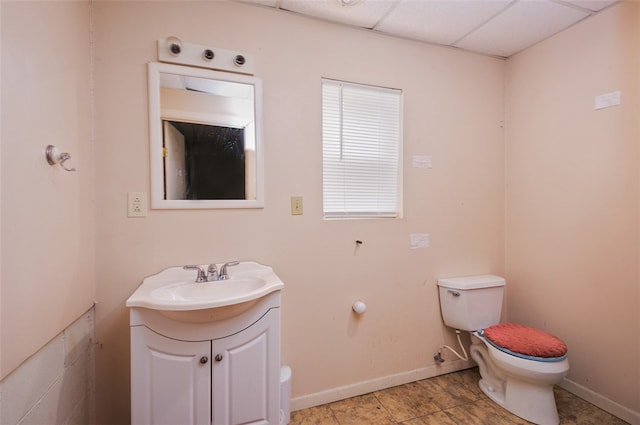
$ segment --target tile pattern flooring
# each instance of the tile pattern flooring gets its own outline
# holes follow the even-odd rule
[[[303,410],[292,412],[290,425],[488,425],[497,425],[530,424],[500,407],[485,396],[478,387],[479,374],[477,368],[474,368],[411,383]],[[560,388],[556,388],[555,393],[561,425],[622,425],[627,423]]]

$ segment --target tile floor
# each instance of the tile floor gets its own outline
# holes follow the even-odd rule
[[[316,407],[292,412],[290,425],[486,425],[528,424],[530,423],[506,411],[490,400],[482,393],[477,384],[480,377],[477,368],[474,368],[411,383]],[[556,388],[555,392],[561,425],[622,425],[627,423],[605,412],[589,403],[560,388]]]

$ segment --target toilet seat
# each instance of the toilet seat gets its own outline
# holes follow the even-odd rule
[[[528,360],[544,362],[560,362],[567,358],[567,346],[563,341],[552,335],[538,329],[526,326],[509,323],[504,323],[492,326],[480,331],[479,334],[493,347],[507,354],[524,359]]]
[[[535,379],[541,382],[554,379],[559,374],[565,375],[569,368],[569,361],[568,356],[556,361],[545,361],[515,353],[511,353],[503,348],[499,348],[492,344],[479,330],[472,333],[486,349],[488,354],[491,358],[503,371],[507,371],[509,374],[528,379]]]

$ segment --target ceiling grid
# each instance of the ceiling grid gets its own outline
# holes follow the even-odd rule
[[[618,2],[620,0],[237,0],[246,3],[269,7],[283,11],[417,41],[454,47],[487,55],[506,58],[535,44]]]

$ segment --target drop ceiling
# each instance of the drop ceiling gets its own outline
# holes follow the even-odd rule
[[[492,56],[508,57],[537,43],[607,8],[620,0],[239,0],[243,2],[350,26],[390,35],[429,43],[449,46]]]

